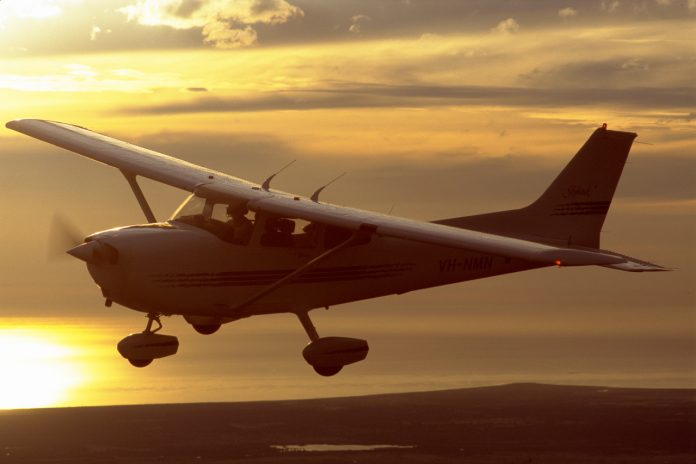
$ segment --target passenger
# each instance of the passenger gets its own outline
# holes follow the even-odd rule
[[[293,247],[293,234],[295,226],[295,222],[286,218],[268,218],[265,223],[265,231],[261,239],[261,244],[265,246],[288,247]]]
[[[230,219],[227,223],[229,231],[224,238],[224,239],[233,243],[242,244],[247,244],[251,238],[253,231],[253,222],[245,216],[249,211],[245,204],[238,205],[230,204],[227,208],[227,214]]]
[[[285,218],[280,218],[278,221],[278,246],[291,247],[294,245],[293,239],[293,235],[295,228],[295,222],[289,219]]]

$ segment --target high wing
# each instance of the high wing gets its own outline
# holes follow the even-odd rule
[[[584,265],[601,265],[621,269],[633,263],[624,256],[597,250],[553,246],[548,244],[443,225],[406,219],[357,209],[316,202],[308,198],[275,191],[266,191],[258,185],[239,178],[205,168],[97,133],[81,127],[63,123],[32,119],[9,121],[6,127],[114,167],[131,176],[138,175],[192,192],[202,197],[231,202],[245,201],[250,210],[275,215],[292,217],[357,231],[365,230],[380,236],[390,237],[527,260],[541,264]]]

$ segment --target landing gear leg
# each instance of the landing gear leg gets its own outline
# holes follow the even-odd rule
[[[145,329],[142,333],[155,333],[159,331],[163,326],[160,320],[160,315],[155,313],[148,313],[147,318],[148,316],[148,321]],[[152,326],[153,322],[157,322],[157,328],[153,330],[152,331]]]
[[[317,331],[310,318],[308,312],[301,312],[296,314],[306,332],[310,340],[313,342],[320,338]]]

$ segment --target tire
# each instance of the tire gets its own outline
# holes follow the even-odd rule
[[[154,359],[128,359],[129,363],[134,366],[139,368],[143,368],[151,364],[153,360]]]
[[[212,334],[216,332],[220,329],[221,325],[222,324],[192,324],[193,328],[199,333],[204,335],[208,335]]]
[[[326,377],[334,376],[335,375],[342,370],[343,366],[315,366],[317,365],[313,366],[313,367],[315,371],[316,372],[320,375]]]

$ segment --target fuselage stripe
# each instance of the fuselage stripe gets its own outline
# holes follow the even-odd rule
[[[185,273],[156,275],[152,276],[153,282],[164,286],[187,287],[212,286],[232,286],[265,285],[271,284],[289,274],[293,270],[270,270],[268,271],[233,271],[214,273]],[[413,268],[414,264],[390,264],[388,265],[364,266],[355,266],[336,268],[328,268],[312,270],[298,277],[294,283],[308,283],[353,280],[362,280],[372,278],[386,278],[399,276]]]

